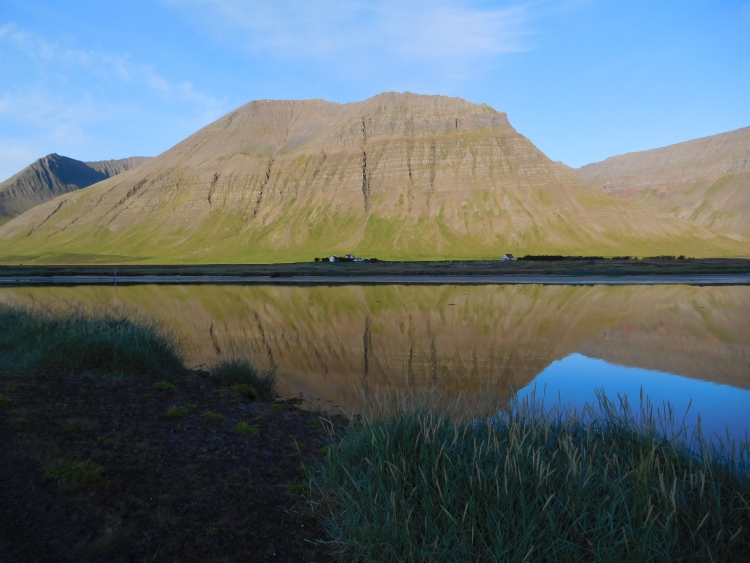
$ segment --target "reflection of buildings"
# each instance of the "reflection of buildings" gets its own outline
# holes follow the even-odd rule
[[[276,364],[293,392],[332,399],[345,405],[351,404],[362,379],[371,386],[399,388],[433,382],[450,393],[480,391],[489,385],[502,396],[524,386],[553,361],[576,351],[618,364],[656,369],[750,389],[750,327],[744,319],[750,318],[750,287],[635,286],[631,287],[510,286],[380,286],[352,287],[170,286],[131,286],[117,288],[17,288],[0,290],[0,301],[19,300],[28,303],[79,302],[98,304],[111,302],[164,320],[184,336],[188,358],[194,365],[207,364],[235,350],[248,350],[258,364]]]

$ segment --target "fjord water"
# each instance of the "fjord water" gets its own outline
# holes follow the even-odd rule
[[[704,431],[744,435],[750,425],[750,287],[638,286],[313,286],[259,286],[154,285],[116,287],[25,287],[0,289],[0,302],[55,308],[81,304],[91,307],[113,306],[145,314],[165,322],[182,336],[188,365],[201,368],[238,352],[247,352],[260,368],[276,364],[285,390],[332,407],[357,410],[362,387],[398,390],[429,384],[448,394],[484,392],[496,395],[503,401],[535,392],[549,402],[578,405],[595,400],[595,389],[603,389],[608,397],[626,396],[637,407],[642,390],[657,407],[667,400],[680,418],[692,400],[688,423],[700,414]]]

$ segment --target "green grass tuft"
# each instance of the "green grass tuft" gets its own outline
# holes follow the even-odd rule
[[[154,321],[135,316],[128,317],[113,311],[97,312],[85,311],[79,308],[53,312],[0,305],[0,375],[83,374],[114,376],[157,375],[183,368],[176,336]]]
[[[166,417],[171,418],[180,418],[184,417],[188,415],[188,407],[179,407],[175,405],[172,405],[165,414]]]
[[[319,428],[324,426],[324,424],[325,424],[323,419],[319,417],[315,417],[308,420],[307,424],[315,428]]]
[[[313,474],[314,470],[312,466],[303,464],[297,468],[297,471],[301,473],[304,477],[309,477]]]
[[[211,375],[219,380],[220,384],[231,388],[249,398],[265,402],[273,402],[278,396],[278,381],[275,368],[259,371],[248,358],[233,358],[213,365],[210,370]]]
[[[231,386],[230,389],[251,400],[258,400],[259,396],[258,391],[253,387],[247,384],[241,383],[243,384],[236,384]]]
[[[286,494],[290,496],[302,496],[309,495],[310,491],[310,486],[306,483],[302,483],[298,484],[292,484],[287,487]]]
[[[63,432],[67,435],[72,436],[76,436],[84,431],[84,425],[79,421],[73,420],[66,422],[63,426]]]
[[[733,449],[706,443],[698,434],[690,435],[684,426],[667,439],[661,426],[645,411],[635,417],[626,405],[617,408],[601,396],[599,408],[550,414],[527,402],[488,419],[462,420],[426,408],[404,409],[378,419],[367,418],[354,424],[336,449],[330,448],[312,476],[313,498],[324,515],[334,544],[347,560],[388,562],[521,561],[597,562],[620,561],[741,561],[750,550],[750,447],[744,442]]]
[[[223,417],[220,415],[211,411],[206,411],[202,414],[202,418],[206,420],[221,420]]]
[[[235,432],[239,433],[248,434],[259,434],[259,429],[257,425],[252,425],[246,422],[238,422],[235,428]]]
[[[88,461],[61,461],[55,466],[51,468],[44,473],[45,478],[82,485],[94,485],[100,483],[103,479],[101,472],[101,468]]]
[[[153,388],[157,389],[166,390],[176,390],[176,385],[173,384],[168,382],[160,381],[153,384]]]

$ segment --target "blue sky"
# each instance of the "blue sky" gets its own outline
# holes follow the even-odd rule
[[[543,0],[511,2],[479,0],[170,0],[86,1],[0,0],[0,179],[6,178],[50,151],[84,160],[158,154],[233,108],[252,100],[322,98],[340,102],[357,101],[388,90],[459,96],[506,111],[512,124],[553,159],[577,166],[621,153],[652,148],[750,125],[750,1]]]

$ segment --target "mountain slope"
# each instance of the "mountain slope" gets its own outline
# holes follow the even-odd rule
[[[62,194],[81,189],[130,169],[146,161],[148,157],[133,157],[124,159],[93,162],[83,162],[55,154],[50,154],[38,160],[9,179],[0,184],[0,224],[8,221],[12,218],[39,204],[50,200]]]
[[[83,191],[68,194],[32,210],[0,228],[0,255],[9,260],[119,261],[135,259],[156,262],[270,262],[310,260],[312,256],[347,252],[406,259],[495,257],[518,248],[525,253],[642,254],[750,254],[736,242],[640,206],[619,201],[586,184],[548,158],[510,125],[504,113],[457,98],[386,93],[358,103],[338,104],[321,100],[252,102],[223,117],[147,163]]]
[[[611,157],[601,162],[586,165],[574,171],[578,177],[618,198],[651,206],[703,227],[750,237],[750,127],[737,130],[656,149]]]
[[[128,158],[98,161],[88,161],[84,163],[94,170],[104,174],[107,178],[115,176],[142,164],[152,158],[150,157],[128,157]]]

